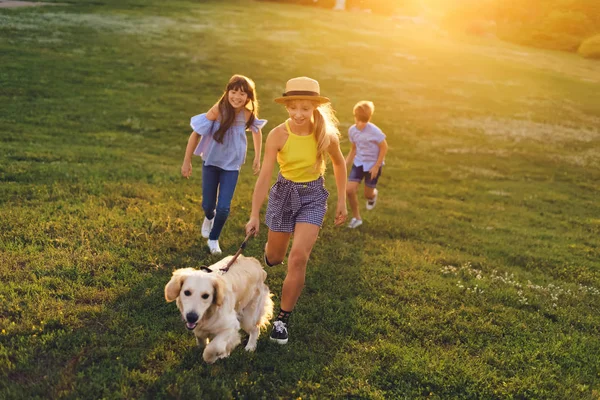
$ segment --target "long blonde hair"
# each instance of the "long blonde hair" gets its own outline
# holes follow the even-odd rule
[[[317,157],[315,165],[315,169],[320,171],[321,175],[325,172],[326,166],[326,156],[327,150],[332,140],[339,138],[340,134],[338,127],[339,121],[335,115],[335,112],[330,103],[326,103],[317,106],[313,113],[315,137],[317,144]]]

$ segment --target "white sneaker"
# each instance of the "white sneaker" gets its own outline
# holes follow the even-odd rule
[[[205,217],[202,226],[201,230],[201,234],[203,238],[208,238],[213,227],[215,218],[214,217],[210,220]]]
[[[210,238],[207,242],[208,246],[210,250],[211,254],[221,254],[222,252],[220,248],[218,240],[210,240]]]
[[[349,228],[353,229],[359,227],[364,222],[360,219],[352,218],[348,225],[348,229]]]
[[[367,210],[371,210],[375,207],[377,199],[378,193],[377,189],[375,189],[374,192],[374,197],[366,202],[366,208]]]

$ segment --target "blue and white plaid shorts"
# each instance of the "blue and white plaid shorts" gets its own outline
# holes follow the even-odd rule
[[[320,177],[314,181],[298,183],[285,179],[280,173],[277,180],[270,190],[266,215],[266,224],[271,231],[291,233],[294,231],[296,223],[308,223],[321,227],[323,223],[325,214],[327,209],[327,201],[329,194],[324,185],[324,178]]]

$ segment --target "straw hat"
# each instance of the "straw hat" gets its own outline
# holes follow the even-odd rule
[[[293,78],[287,81],[285,92],[282,97],[276,98],[275,102],[283,104],[287,101],[294,100],[310,100],[322,104],[330,102],[329,98],[320,95],[320,87],[318,81],[307,77],[296,77],[298,78]]]

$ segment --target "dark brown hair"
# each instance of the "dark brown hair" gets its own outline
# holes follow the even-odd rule
[[[228,99],[228,92],[231,90],[240,90],[247,94],[248,98],[244,109],[248,109],[251,113],[250,117],[246,123],[246,128],[248,130],[258,115],[258,102],[254,83],[250,78],[236,74],[231,77],[222,96],[221,97],[218,102],[218,108],[220,116],[220,126],[213,136],[213,139],[219,143],[223,143],[223,139],[228,129],[232,126],[235,121],[236,116],[234,108],[231,105]]]

